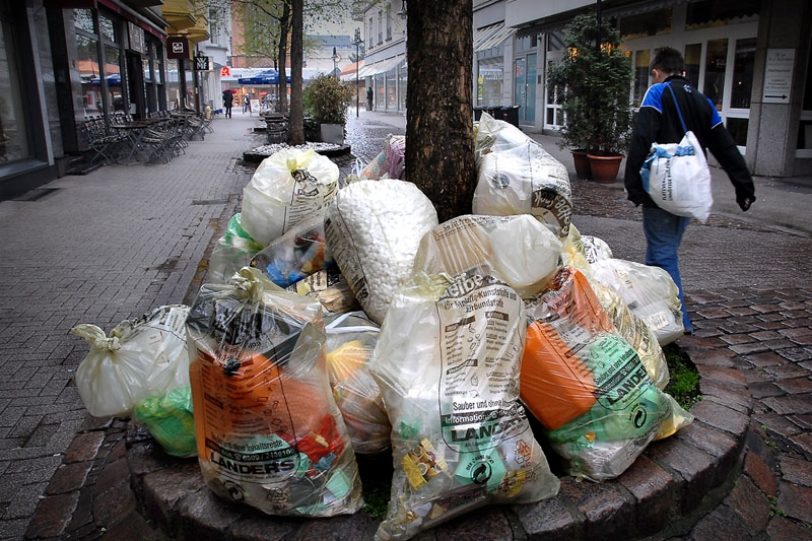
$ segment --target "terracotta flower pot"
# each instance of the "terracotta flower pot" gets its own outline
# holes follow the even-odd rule
[[[621,155],[599,155],[590,153],[588,155],[593,180],[603,183],[614,183],[617,177],[619,169],[623,156]]]
[[[578,178],[583,179],[591,180],[592,178],[590,163],[585,150],[571,150],[573,161]]]

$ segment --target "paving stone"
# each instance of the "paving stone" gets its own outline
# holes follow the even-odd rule
[[[778,516],[772,518],[767,529],[767,533],[771,541],[798,541],[810,538],[810,530],[808,525],[799,524],[782,517]]]
[[[783,415],[797,413],[801,414],[812,413],[812,400],[809,395],[785,395],[787,396],[769,397],[764,399],[763,402],[765,404],[777,413]]]
[[[691,408],[691,413],[698,419],[709,425],[729,432],[735,436],[744,434],[748,424],[749,420],[748,416],[737,412],[725,406],[708,401],[702,401]]]
[[[706,319],[717,319],[726,318],[731,315],[728,311],[722,308],[701,308],[703,309],[697,310],[697,314],[702,317]]]
[[[756,342],[758,341],[750,343],[730,346],[730,349],[739,354],[743,354],[745,355],[749,354],[765,352],[770,351],[770,346],[765,342]]]
[[[734,386],[740,386],[743,393],[746,392],[744,385],[745,385],[745,379],[740,370],[734,368],[712,367],[698,365],[697,368],[703,379],[707,379],[725,384],[731,384]]]
[[[690,352],[697,350],[701,351],[704,354],[708,354],[709,350],[713,350],[725,346],[724,342],[717,338],[702,338],[695,336],[683,336],[679,338],[678,343],[682,348]]]
[[[790,347],[788,348],[784,348],[777,352],[781,356],[793,362],[800,362],[812,360],[812,348],[800,347]]]
[[[765,372],[777,380],[781,380],[802,377],[807,377],[812,373],[806,368],[802,366],[789,363],[784,363],[786,364],[768,367],[763,368]]]
[[[746,355],[742,357],[743,360],[757,367],[764,367],[784,364],[786,362],[785,358],[772,351],[765,351],[765,352]]]
[[[808,461],[802,460],[788,456],[784,456],[780,458],[780,466],[783,479],[788,482],[808,487],[812,487],[812,464]]]
[[[303,521],[281,517],[267,517],[257,512],[248,514],[243,518],[231,524],[228,533],[229,538],[244,541],[264,541],[275,540],[283,541],[300,539],[295,534],[302,525]],[[325,541],[333,537],[322,537]],[[360,535],[357,539],[361,539]]]
[[[26,531],[30,519],[5,520],[0,520],[0,539],[22,539]]]
[[[788,416],[789,420],[803,429],[807,430],[812,431],[812,414],[803,414],[799,415],[792,415]]]
[[[95,483],[96,487],[96,493],[104,492],[113,487],[120,486],[123,484],[128,486],[130,474],[126,458],[120,458],[104,465],[97,478]]]
[[[792,339],[800,337],[808,336],[812,336],[812,327],[799,327],[795,328],[787,328],[777,331],[782,335],[788,338]]]
[[[74,534],[89,525],[94,529],[97,529],[94,522],[93,509],[94,497],[93,492],[94,486],[89,483],[78,490],[79,496],[76,507],[71,515],[71,519],[66,529],[66,533],[72,537],[80,537]]]
[[[773,396],[779,396],[785,394],[785,391],[779,388],[778,386],[771,382],[752,382],[748,386],[752,397],[756,399]]]
[[[68,494],[62,494],[47,496],[40,502],[26,532],[26,537],[31,538],[39,538],[58,537],[62,535],[70,521],[71,515],[75,509],[78,498],[78,492],[73,492]]]
[[[812,379],[807,377],[778,380],[774,383],[780,388],[788,393],[795,394],[812,393]],[[809,400],[812,400],[812,394],[809,395]]]
[[[692,509],[699,504],[706,493],[716,485],[715,481],[725,476],[720,463],[715,461],[710,455],[692,446],[675,439],[652,443],[647,450],[647,456],[664,469],[676,472],[686,481],[681,506],[684,512]]]
[[[549,539],[559,541],[566,541],[583,538],[585,522],[583,515],[571,508],[559,496],[532,504],[511,506],[530,539]]]
[[[680,486],[671,475],[646,456],[641,456],[618,478],[617,482],[625,487],[634,497],[636,501],[634,516],[635,535],[649,535],[661,530],[675,513],[681,500]]]
[[[750,336],[755,339],[761,341],[773,340],[782,338],[783,336],[773,330],[762,330],[764,331],[754,332],[750,333],[749,337]]]
[[[21,486],[13,495],[2,519],[10,519],[28,517],[34,513],[47,484],[46,482],[39,482]]]
[[[790,421],[782,415],[773,412],[754,414],[753,416],[753,420],[767,429],[767,430],[779,435],[787,438],[798,433],[802,431],[798,426]]]
[[[601,537],[610,538],[621,534],[624,526],[633,520],[634,506],[634,496],[610,483],[573,482],[570,478],[564,478],[561,484],[560,494],[577,508],[586,517],[585,530],[585,536],[589,538]]]
[[[141,502],[145,509],[148,516],[156,520],[161,528],[171,532],[173,524],[177,522],[177,507],[180,501],[189,493],[197,490],[205,485],[197,461],[188,463],[179,464],[170,469],[162,470],[144,475]]]
[[[132,512],[136,510],[136,502],[134,494],[125,483],[111,488],[104,492],[97,494],[94,499],[93,510],[94,522],[98,525],[107,528],[117,523]]]
[[[779,331],[786,328],[786,326],[783,319],[776,321],[762,321],[752,324],[756,327],[760,329],[767,330]]]
[[[752,336],[748,334],[728,334],[720,337],[720,341],[721,340],[728,344],[733,345],[752,343],[758,340]]]
[[[727,541],[750,539],[750,531],[742,519],[730,508],[730,507],[726,506],[720,506],[707,515],[696,524],[691,533],[690,540],[694,541],[722,540]]]
[[[712,338],[721,336],[725,333],[717,328],[713,327],[709,327],[707,328],[695,329],[693,336],[699,338]]]
[[[752,343],[753,339],[749,338],[745,339],[743,337],[748,335],[748,333],[757,332],[760,330],[754,323],[744,323],[731,320],[727,320],[718,324],[719,329],[726,332],[731,336],[742,336],[742,340],[745,340]],[[720,337],[720,340],[725,340],[725,337]]]
[[[502,541],[512,541],[514,536],[511,526],[503,510],[498,507],[490,506],[454,519],[435,528],[429,532],[432,538],[437,541],[452,539],[470,541],[481,541],[485,532],[487,532],[487,538]],[[346,532],[351,538],[354,532],[358,530],[357,525],[348,521],[345,528],[337,530],[341,532]],[[314,535],[309,535],[312,524],[306,524],[298,534],[303,537],[320,538]],[[340,522],[337,527],[341,528],[342,524]],[[323,527],[316,531],[324,531]]]
[[[752,532],[760,532],[766,528],[770,515],[770,503],[768,499],[750,479],[746,477],[740,477],[736,482],[726,501],[732,510],[737,513],[744,523],[749,527]]]
[[[809,504],[812,502],[812,488],[799,486],[791,483],[781,482],[779,486],[779,495],[777,505],[787,516],[812,524],[812,505]]]
[[[769,497],[773,497],[777,496],[778,488],[778,481],[774,472],[761,456],[753,452],[747,452],[745,457],[744,466],[744,471],[759,488],[763,492]]]
[[[181,531],[183,536],[190,539],[197,538],[216,538],[229,529],[232,524],[244,515],[245,509],[228,503],[216,497],[208,488],[204,486],[190,493],[180,501],[178,508],[178,514],[183,517]]]
[[[749,414],[753,401],[749,389],[743,385],[714,381],[703,377],[700,381],[700,391],[704,395],[703,399],[708,399],[732,408],[741,413]]]
[[[790,441],[800,448],[812,461],[812,434],[805,432],[804,433],[796,434],[789,437]]]
[[[780,307],[785,310],[802,310],[808,308],[806,304],[802,302],[796,301],[788,301],[790,300],[779,303]]]
[[[769,314],[759,315],[755,317],[760,321],[767,322],[783,321],[786,319],[779,313],[767,313]]]
[[[710,350],[703,349],[697,350],[689,350],[691,361],[697,366],[705,366],[712,367],[714,366],[726,368],[732,368],[736,365],[733,359],[735,353],[727,349],[718,348]]]
[[[747,306],[729,306],[725,308],[730,314],[737,317],[753,315],[760,313]],[[748,301],[741,300],[740,303],[745,303]]]
[[[57,469],[50,481],[46,491],[47,494],[60,494],[79,490],[83,485],[87,477],[91,465],[90,461],[63,465]]]
[[[761,305],[755,305],[750,307],[755,311],[764,314],[774,312],[779,312],[784,308],[777,304],[763,304]]]
[[[795,344],[803,346],[807,346],[812,345],[812,335],[806,335],[804,336],[800,336],[791,338],[791,341]]]

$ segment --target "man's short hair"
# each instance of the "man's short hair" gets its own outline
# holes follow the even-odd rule
[[[679,74],[685,71],[683,55],[678,51],[670,47],[663,47],[656,50],[654,59],[651,64],[651,69],[657,69],[667,74]]]

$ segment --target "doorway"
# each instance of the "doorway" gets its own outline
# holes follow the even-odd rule
[[[146,90],[143,69],[143,62],[140,54],[132,51],[126,51],[126,61],[127,77],[129,97],[129,113],[140,119],[146,118],[147,107],[146,98]]]

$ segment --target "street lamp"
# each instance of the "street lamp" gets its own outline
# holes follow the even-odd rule
[[[333,73],[335,78],[338,79],[337,64],[337,62],[342,58],[338,54],[336,50],[336,47],[334,45],[333,50],[332,58],[334,65]]]
[[[360,117],[359,116],[359,65],[360,61],[359,54],[359,47],[362,42],[360,28],[356,28],[354,38],[354,44],[356,48],[355,63],[356,61],[356,86],[355,90],[356,96],[356,118]]]
[[[407,17],[407,11],[406,0],[402,0],[402,4],[401,9],[398,13],[398,14],[404,21]]]

